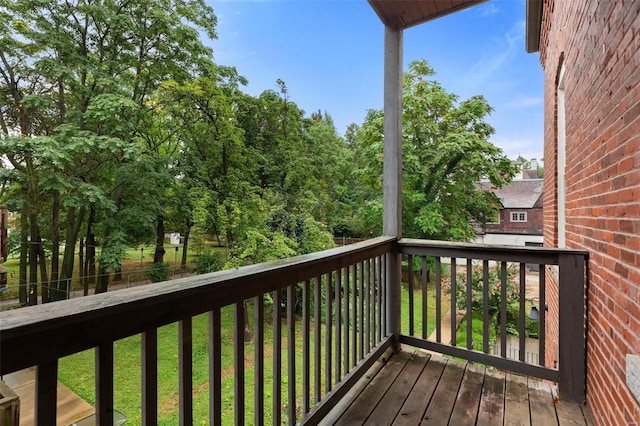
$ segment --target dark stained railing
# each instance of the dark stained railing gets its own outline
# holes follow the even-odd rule
[[[222,424],[223,374],[222,345],[233,344],[233,414],[236,424],[245,424],[318,423],[388,349],[398,342],[559,382],[561,394],[584,396],[584,253],[536,248],[492,247],[382,237],[309,255],[117,291],[100,295],[19,309],[0,313],[0,375],[36,365],[36,424],[52,424],[56,416],[56,385],[59,358],[95,347],[96,416],[100,424],[112,424],[114,395],[114,341],[130,336],[141,335],[141,415],[143,424],[158,423],[158,327],[178,322],[179,411],[182,424],[193,422],[192,322],[195,316],[208,312],[209,378],[209,414],[212,424]],[[483,351],[473,350],[468,329],[465,347],[444,343],[449,337],[455,342],[456,312],[470,313],[474,295],[468,293],[462,305],[455,298],[458,277],[479,261],[484,275],[491,265],[515,262],[520,265],[518,295],[523,296],[523,265],[528,263],[560,266],[560,370],[547,367],[543,356],[537,365],[526,363],[524,359],[510,360],[504,352],[491,356],[487,338],[483,338]],[[394,283],[400,252],[410,264],[425,266],[435,258],[434,286],[427,285],[425,272],[408,276],[408,325],[401,330],[396,322],[400,283]],[[435,339],[429,339],[425,297],[436,286]],[[249,383],[245,368],[245,334],[250,333],[254,344],[253,383]],[[221,310],[233,307],[234,333],[230,344],[223,337]],[[445,257],[448,263],[451,294],[443,291],[446,276],[442,274]],[[541,308],[540,350],[543,355],[545,312]],[[265,341],[273,342],[273,357],[265,357]],[[443,321],[450,321],[453,331],[446,337],[442,331]],[[539,283],[541,307],[545,302],[543,277]],[[487,304],[482,302],[483,318],[488,319]],[[267,407],[264,394],[272,394]],[[424,292],[417,304],[413,297]],[[521,296],[520,314],[525,309]],[[451,317],[442,317],[450,309]]]
[[[399,242],[401,252],[406,259],[407,269],[412,272],[407,274],[408,324],[401,331],[400,341],[409,345],[559,383],[560,397],[567,400],[583,401],[585,392],[586,262],[588,254],[582,251],[531,247],[495,246],[404,239]],[[546,269],[555,267],[559,283],[559,319],[547,322]],[[533,305],[537,314],[537,357],[527,356],[525,321]],[[509,310],[514,310],[517,323],[513,325],[518,345],[515,350],[507,347],[508,334],[507,329]],[[558,346],[551,351],[559,357],[555,360],[545,360],[548,341],[545,334],[554,326],[550,333],[558,336]],[[500,343],[497,348],[490,341],[492,318],[498,316]],[[429,334],[428,309],[426,302],[430,294],[435,300],[435,318],[431,325],[435,330]],[[482,319],[481,342],[473,339],[473,323],[474,311]],[[460,315],[466,320],[464,330],[459,327]],[[531,268],[540,271],[527,278],[527,271]],[[433,285],[428,286],[427,276],[433,272]],[[418,313],[421,327],[418,331],[415,326]],[[458,345],[461,333],[464,344]],[[419,297],[419,306],[413,300]]]
[[[212,424],[222,424],[222,344],[229,344],[222,338],[221,309],[233,306],[234,388],[233,411],[236,424],[280,424],[283,417],[290,425],[302,420],[313,422],[325,415],[392,343],[386,332],[385,299],[387,258],[396,246],[395,238],[381,237],[368,241],[304,256],[112,292],[89,297],[24,308],[0,313],[0,375],[36,365],[36,424],[54,424],[56,416],[56,389],[58,361],[62,357],[95,347],[96,415],[99,424],[113,424],[114,386],[114,342],[125,337],[141,334],[141,415],[143,424],[156,424],[158,419],[158,328],[170,323],[178,322],[179,407],[181,424],[191,424],[193,420],[192,321],[194,316],[208,312],[210,418]],[[246,308],[253,306],[254,374],[254,401],[247,401],[245,361]],[[272,319],[273,365],[265,366],[265,322]],[[271,386],[271,407],[265,407],[264,395]],[[269,382],[264,378],[266,369],[274,379]]]

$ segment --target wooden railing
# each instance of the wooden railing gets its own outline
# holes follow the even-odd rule
[[[223,407],[222,385],[223,375],[222,344],[232,344],[234,348],[233,372],[234,394],[232,411],[236,424],[280,424],[283,416],[290,425],[302,420],[316,424],[356,382],[393,342],[387,331],[385,297],[387,290],[386,270],[389,257],[397,247],[396,238],[380,237],[365,242],[289,259],[117,291],[89,297],[24,308],[0,313],[0,375],[36,365],[36,424],[55,424],[57,371],[59,358],[95,347],[96,417],[100,424],[113,424],[114,388],[114,342],[127,336],[141,335],[141,416],[143,424],[157,424],[158,417],[158,328],[170,323],[178,322],[179,411],[181,424],[193,423],[192,318],[208,311],[209,343],[209,414],[212,424],[222,424]],[[249,384],[245,372],[245,334],[247,322],[245,309],[253,310],[254,382]],[[234,332],[232,342],[222,341],[221,310],[228,306],[233,306]],[[265,366],[265,339],[273,343],[272,365]],[[254,386],[253,401],[247,401],[245,386]],[[264,391],[270,387],[271,407],[265,407]],[[265,336],[265,324],[270,318],[273,324],[271,336]],[[265,370],[269,371],[270,382],[265,377]]]
[[[586,253],[538,248],[493,247],[381,237],[356,244],[289,259],[117,291],[89,297],[24,308],[0,313],[0,375],[36,365],[36,424],[53,424],[56,417],[56,384],[59,358],[95,347],[96,416],[99,424],[112,424],[114,400],[114,341],[130,336],[141,335],[141,423],[154,425],[158,420],[158,328],[171,323],[178,323],[179,412],[182,425],[193,423],[192,319],[196,316],[208,312],[209,380],[209,416],[212,424],[222,424],[223,411],[232,411],[235,424],[245,424],[316,423],[325,416],[386,350],[402,343],[559,382],[561,395],[574,401],[584,397],[584,344],[585,286],[584,273]],[[509,359],[503,346],[500,354],[491,355],[485,324],[481,351],[474,350],[469,327],[465,331],[465,345],[456,345],[457,312],[470,316],[477,301],[469,291],[463,304],[456,299],[456,290],[476,263],[484,276],[498,264],[503,272],[511,261],[518,265],[517,287],[520,318],[525,315],[524,264],[558,265],[560,281],[560,369],[548,367],[545,358],[545,310],[540,308],[540,361],[535,364],[526,363],[521,351],[518,360]],[[233,344],[233,407],[223,406],[222,382],[229,369],[223,369],[222,345]],[[418,274],[409,273],[406,294],[400,301],[400,255],[408,265],[420,265]],[[250,384],[245,369],[245,333],[253,339],[253,379]],[[221,310],[233,308],[233,339],[223,340]],[[429,325],[426,300],[431,291],[435,296],[435,324]],[[544,273],[539,274],[539,306],[546,304]],[[488,301],[484,294],[480,302],[483,321],[489,325]],[[426,265],[434,264],[432,284],[426,283]],[[408,318],[401,327],[400,306],[408,306]],[[272,358],[265,356],[266,340],[273,344]],[[442,332],[445,320],[452,325],[449,337]],[[503,314],[507,308],[506,298],[501,299],[499,310]],[[500,278],[501,289],[509,278],[506,272]],[[265,406],[265,393],[270,393],[270,406]],[[428,338],[433,325],[435,338]],[[445,290],[447,280],[452,291]]]
[[[586,277],[587,252],[536,247],[490,246],[478,244],[462,244],[434,241],[404,239],[399,241],[400,251],[406,260],[407,284],[405,293],[408,300],[408,320],[401,330],[400,341],[405,344],[551,381],[558,382],[560,395],[562,399],[583,402],[585,395]],[[554,273],[558,282],[558,316],[547,322],[547,273]],[[527,356],[525,322],[532,309],[537,315],[537,357]],[[515,350],[507,348],[509,310],[512,318],[511,333],[515,332],[518,346]],[[497,324],[500,343],[497,347],[490,340],[492,324]],[[473,317],[481,319],[482,330],[475,330],[476,336],[481,335],[480,341],[474,341]],[[557,347],[549,351],[547,333],[557,336]],[[547,352],[557,353],[557,360],[545,359]],[[428,312],[430,307],[434,312],[430,324]],[[428,306],[427,301],[431,297],[435,306]],[[538,270],[535,274],[526,275],[530,269]],[[465,327],[460,327],[459,320],[464,320]]]

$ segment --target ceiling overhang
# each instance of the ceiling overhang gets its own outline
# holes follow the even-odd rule
[[[373,9],[385,25],[393,28],[402,30],[461,10],[487,1],[489,0],[368,0]]]
[[[542,0],[526,0],[526,49],[527,53],[533,53],[539,50],[542,16]]]

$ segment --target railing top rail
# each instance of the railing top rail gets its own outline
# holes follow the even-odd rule
[[[286,259],[142,286],[76,299],[0,312],[0,375],[94,347],[102,343],[116,340],[164,325],[220,307],[245,300],[352,264],[394,250],[397,239],[393,237],[380,237],[350,245]]]
[[[474,243],[465,243],[404,238],[399,241],[400,250],[404,253],[427,255],[432,256],[498,260],[533,263],[550,264],[558,264],[559,255],[581,256],[588,260],[588,252],[583,250],[527,246],[490,245]]]

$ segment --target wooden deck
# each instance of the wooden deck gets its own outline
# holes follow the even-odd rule
[[[555,388],[548,383],[535,379],[460,362],[440,356],[405,348],[398,354],[390,358],[384,365],[367,375],[367,383],[363,382],[352,392],[350,401],[335,409],[326,420],[327,424],[348,425],[456,425],[591,425],[586,409],[580,405],[559,401],[555,395]]]
[[[35,372],[35,368],[30,368],[3,376],[3,381],[20,397],[20,426],[26,426],[34,425]],[[67,426],[94,413],[95,409],[63,384],[58,381],[57,394],[57,417],[56,422],[58,426]]]

